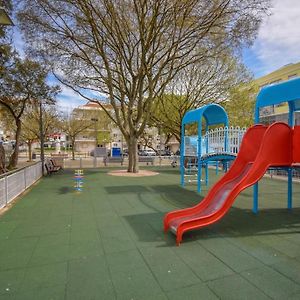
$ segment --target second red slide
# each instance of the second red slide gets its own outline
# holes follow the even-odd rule
[[[247,130],[245,134],[237,157],[230,169],[210,190],[205,198],[197,205],[193,207],[175,211],[166,214],[164,218],[164,232],[171,230],[176,236],[176,240],[177,246],[181,242],[183,234],[187,231],[200,228],[216,222],[223,217],[230,208],[235,199],[241,191],[257,182],[264,174],[270,166],[284,166],[291,165],[292,161],[292,130],[286,123],[277,122],[268,127],[261,125],[255,125]]]

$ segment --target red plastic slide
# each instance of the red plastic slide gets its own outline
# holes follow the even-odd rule
[[[211,224],[217,221],[223,217],[232,205],[235,199],[241,191],[254,184],[261,178],[270,166],[288,166],[292,164],[292,130],[286,123],[277,122],[268,127],[261,125],[255,125],[247,130],[245,134],[237,157],[230,169],[210,190],[205,198],[197,205],[193,207],[167,213],[164,219],[164,230],[166,233],[169,229],[177,235],[176,242],[178,246],[182,239],[182,235],[187,231],[200,228]]]

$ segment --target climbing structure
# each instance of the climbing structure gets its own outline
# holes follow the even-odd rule
[[[187,112],[183,118],[181,130],[181,185],[184,186],[186,182],[197,181],[197,191],[201,193],[201,186],[202,168],[205,167],[205,183],[208,184],[208,166],[212,164],[216,165],[216,172],[218,172],[220,161],[226,171],[227,170],[228,162],[234,160],[238,151],[245,129],[228,127],[228,117],[226,112],[220,105],[214,104],[209,104],[197,109]],[[196,124],[198,133],[193,136],[187,134],[186,126],[191,124]],[[222,125],[224,126],[222,127],[210,129],[211,126]],[[205,125],[204,130],[202,127],[203,123]]]

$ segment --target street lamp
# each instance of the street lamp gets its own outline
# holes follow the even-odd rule
[[[0,9],[0,25],[8,26],[10,25],[14,25],[14,24],[9,16],[6,12],[5,9],[1,8]]]

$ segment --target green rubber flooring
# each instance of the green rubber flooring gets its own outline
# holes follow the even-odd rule
[[[110,177],[104,169],[85,171],[83,192],[79,193],[74,192],[73,172],[68,171],[45,178],[24,195],[5,213],[0,218],[0,299],[85,299],[252,299],[300,299],[300,183],[294,183],[294,208],[292,212],[286,210],[287,186],[286,182],[274,179],[263,179],[260,184],[259,215],[252,214],[252,189],[248,189],[239,196],[228,214],[218,223],[203,229],[185,234],[181,246],[175,247],[175,237],[170,233],[165,236],[162,231],[162,220],[165,213],[175,209],[191,206],[199,202],[208,190],[205,186],[202,197],[195,192],[195,186],[179,187],[179,170],[162,167],[158,176],[138,178]],[[217,179],[211,171],[211,183]]]

